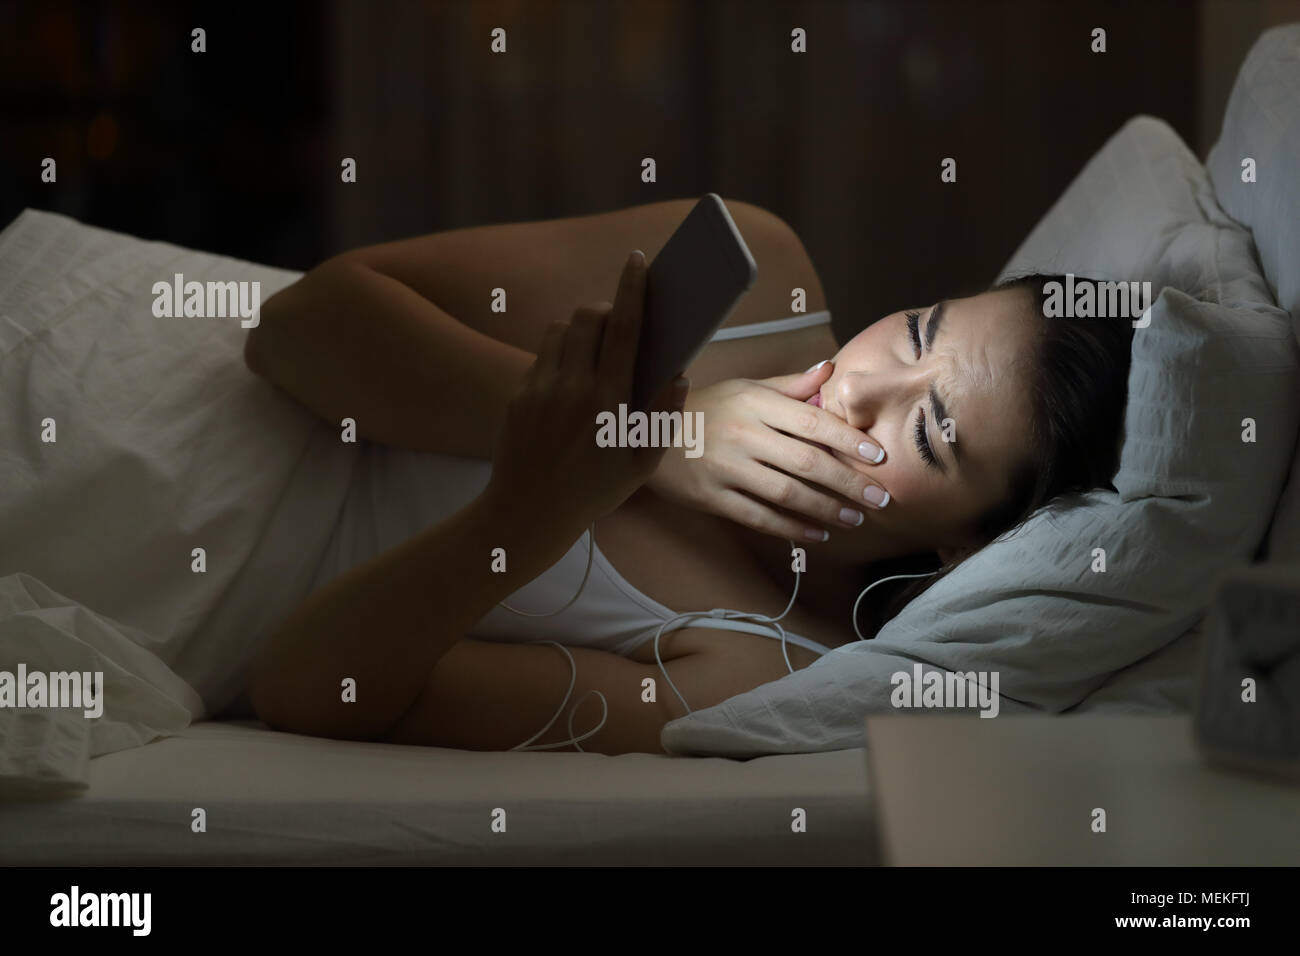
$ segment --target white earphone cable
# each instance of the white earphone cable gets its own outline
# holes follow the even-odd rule
[[[860,593],[854,604],[851,620],[859,641],[869,640],[860,630],[857,623],[858,608],[862,600],[869,591],[881,584],[894,580],[913,578],[929,577],[940,572],[936,571],[932,572],[892,575],[878,580],[872,583]]]
[[[551,640],[544,640],[529,643],[551,643],[564,653],[571,667],[571,681],[565,696],[556,712],[543,728],[531,737],[510,750],[544,750],[573,745],[582,752],[580,741],[591,737],[603,727],[608,715],[608,703],[601,691],[591,690],[578,700],[570,711],[568,721],[569,739],[558,743],[529,745],[547,732],[563,711],[573,692],[577,675],[577,666],[569,650],[563,645]],[[524,611],[510,606],[504,602],[499,602],[499,606],[512,613],[522,617],[541,618],[558,615],[572,606],[584,590],[590,575],[595,549],[593,524],[586,531],[588,542],[588,556],[582,580],[575,594],[559,609],[542,613]],[[573,717],[579,704],[593,693],[601,698],[603,713],[600,723],[592,730],[580,737],[573,737]]]
[[[608,703],[602,692],[591,690],[577,701],[569,712],[568,725],[570,739],[557,743],[528,746],[548,730],[563,711],[576,685],[577,666],[567,648],[555,641],[543,640],[530,643],[549,643],[559,648],[568,658],[571,668],[570,686],[557,712],[539,732],[510,750],[541,750],[574,745],[581,752],[580,741],[590,738],[603,727],[608,717]],[[659,641],[664,632],[685,626],[691,621],[702,619],[741,620],[771,628],[780,637],[783,654],[789,673],[795,673],[789,658],[786,632],[778,622],[790,612],[797,598],[801,576],[800,570],[795,566],[795,585],[785,609],[776,617],[717,607],[708,611],[684,612],[664,621],[655,634],[654,645],[656,661],[665,679],[689,714],[694,712],[669,676],[660,655]],[[579,704],[593,693],[601,698],[603,713],[600,723],[592,730],[577,738],[573,736],[573,717]],[[584,589],[589,577],[595,548],[593,524],[588,530],[588,558],[582,581],[573,597],[558,610],[545,613],[524,612],[502,602],[498,605],[519,616],[539,618],[557,615],[573,605]],[[851,620],[859,641],[867,641],[857,624],[858,609],[865,595],[879,585],[895,580],[928,577],[939,572],[929,572],[893,575],[875,581],[862,591],[854,603]],[[792,540],[787,539],[793,551],[796,546]]]

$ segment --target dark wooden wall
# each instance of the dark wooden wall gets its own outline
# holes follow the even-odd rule
[[[472,3],[395,0],[230,4],[33,2],[0,6],[0,212],[6,221],[25,205],[56,210],[107,227],[297,269],[354,245],[467,225],[576,215],[713,191],[768,207],[794,225],[819,267],[840,334],[850,334],[884,312],[984,285],[1091,154],[1131,115],[1147,112],[1167,119],[1195,150],[1208,140],[1202,108],[1207,92],[1197,66],[1217,45],[1200,31],[1202,3],[1179,0],[945,0],[481,0]],[[60,156],[58,187],[38,182],[40,158]],[[189,52],[189,30],[207,28],[209,53]],[[358,183],[339,183],[339,160],[358,159]],[[940,159],[958,160],[957,184],[939,182]],[[790,53],[790,30],[807,29],[809,53]],[[489,32],[506,28],[508,53],[489,52]],[[1090,30],[1107,29],[1107,53],[1090,53]],[[640,160],[657,159],[658,182],[641,183]]]
[[[677,0],[502,2],[386,6],[382,15],[347,1],[334,4],[330,61],[336,65],[332,142],[338,152],[365,148],[365,188],[337,188],[330,240],[339,248],[458,225],[574,215],[711,191],[771,208],[798,230],[822,276],[839,333],[851,334],[882,313],[985,285],[1089,156],[1133,113],[1155,113],[1195,144],[1196,6],[1179,0],[1082,4],[1017,0],[922,2],[756,2],[752,0]],[[507,54],[491,54],[486,37],[495,25],[507,28]],[[940,182],[940,160],[951,155],[959,164],[956,184]],[[643,156],[657,159],[658,182],[639,181]],[[808,53],[791,53],[791,29],[807,30]],[[1089,51],[1094,26],[1107,29],[1107,53]]]

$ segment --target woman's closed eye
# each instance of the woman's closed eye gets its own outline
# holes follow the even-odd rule
[[[906,313],[908,331],[916,358],[920,359],[922,352],[922,345],[919,328],[920,311],[910,311]]]
[[[915,444],[922,459],[928,467],[938,469],[937,459],[929,441],[924,409],[918,409],[918,416],[915,424],[914,435]]]

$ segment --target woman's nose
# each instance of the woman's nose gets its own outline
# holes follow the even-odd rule
[[[911,405],[917,395],[925,393],[928,371],[916,366],[868,371],[852,371],[845,374],[836,387],[834,398],[843,410],[850,424],[859,427],[876,420],[893,404]]]

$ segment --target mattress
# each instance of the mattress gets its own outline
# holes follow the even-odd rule
[[[643,754],[496,753],[328,740],[271,731],[257,721],[205,721],[148,745],[91,759],[87,793],[67,800],[6,804],[0,812],[0,865],[141,865],[861,865],[874,862],[865,754],[861,749],[736,760]],[[195,810],[202,809],[207,831],[194,833]],[[504,810],[504,832],[492,827]],[[797,818],[807,822],[801,833],[793,825]]]

